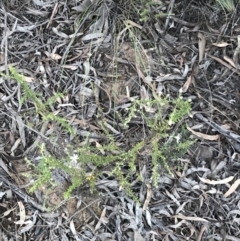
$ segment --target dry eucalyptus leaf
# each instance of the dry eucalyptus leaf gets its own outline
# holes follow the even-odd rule
[[[201,33],[198,33],[199,43],[198,41],[199,53],[199,61],[200,63],[203,59],[205,50],[206,42],[205,36]]]
[[[109,221],[107,217],[106,216],[106,207],[105,207],[102,212],[99,220],[96,226],[95,227],[95,231],[99,229],[102,223],[103,224],[107,224]]]
[[[25,8],[27,9],[26,13],[31,14],[37,16],[45,17],[46,16],[49,14],[47,11],[41,11],[36,9],[32,9],[28,7]]]
[[[152,219],[150,212],[147,210],[145,210],[146,218],[147,222],[150,227],[152,227],[152,223],[151,219]]]
[[[23,76],[22,76],[25,81],[29,83],[30,83],[34,82],[34,78],[33,77]]]
[[[203,218],[197,217],[191,217],[185,216],[181,214],[177,214],[179,215],[175,215],[171,217],[182,219],[185,220],[194,221],[205,222],[209,222],[209,221]]]
[[[105,153],[104,149],[100,143],[96,141],[96,146],[99,151],[104,155],[105,155]]]
[[[134,241],[145,241],[145,240],[140,233],[136,230],[134,230]]]
[[[143,211],[147,210],[148,207],[152,197],[152,188],[150,184],[146,184],[147,188],[147,193],[145,201],[143,207]]]
[[[238,187],[240,183],[240,179],[237,179],[231,186],[229,189],[224,195],[225,198],[231,195]]]
[[[225,184],[233,180],[234,176],[231,176],[227,178],[220,180],[217,181],[203,178],[199,176],[198,176],[201,181],[208,184],[213,185],[221,184]]]
[[[18,32],[22,32],[31,33],[32,34],[31,30],[34,30],[37,26],[36,25],[24,26],[17,25],[16,27],[16,31]]]
[[[212,43],[212,45],[219,47],[225,47],[229,45],[227,42],[221,42],[219,43]]]
[[[76,65],[63,65],[60,67],[67,69],[73,70],[77,70],[78,68],[78,66]]]
[[[58,29],[53,27],[52,30],[55,34],[63,38],[67,39],[70,37],[68,35],[60,31],[58,31]]]
[[[31,218],[33,219],[31,220],[29,220],[25,221],[25,225],[26,223],[27,225],[19,229],[19,233],[21,234],[26,232],[30,230],[35,224],[37,220],[38,212],[39,211],[35,211]]]
[[[19,211],[20,220],[18,221],[16,221],[13,223],[21,225],[25,223],[26,213],[25,212],[25,208],[22,202],[20,202],[22,201],[18,202],[18,204],[20,212]]]
[[[82,41],[86,41],[94,39],[100,38],[104,36],[103,33],[93,33],[85,35],[82,39]]]
[[[41,7],[45,8],[49,8],[53,6],[54,2],[53,0],[43,0],[45,1],[41,0],[33,0],[34,4]]]
[[[3,63],[4,63],[5,59],[4,53],[0,52],[0,64]]]
[[[79,1],[81,2],[79,6],[73,7],[72,9],[78,12],[83,12],[87,10],[89,8],[94,4],[95,4],[96,0],[82,0],[84,1]]]
[[[236,64],[235,64],[233,59],[229,58],[228,56],[224,56],[223,59],[229,63],[229,64],[235,68],[236,68]]]
[[[52,53],[48,56],[52,59],[55,60],[59,60],[63,57],[58,54]]]
[[[25,128],[24,122],[23,121],[21,117],[20,116],[16,116],[16,120],[18,125],[19,132],[23,146],[25,147],[26,145],[25,131],[24,127]]]
[[[193,130],[188,126],[187,125],[187,129],[193,134],[200,138],[207,140],[213,140],[211,141],[218,140],[220,137],[220,135],[208,135],[203,133],[197,132]]]
[[[180,88],[179,92],[182,93],[188,92],[187,91],[194,78],[191,74],[190,76],[188,76],[187,80],[184,84],[182,88]]]
[[[77,230],[76,232],[75,226],[73,220],[71,220],[70,223],[70,229],[75,238],[75,240],[80,240],[78,239]]]

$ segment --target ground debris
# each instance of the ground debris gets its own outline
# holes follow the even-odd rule
[[[101,1],[97,0],[69,1],[36,0],[23,2],[2,0],[0,6],[0,216],[1,221],[0,241],[37,240],[75,240],[79,241],[92,240],[110,241],[163,240],[179,241],[184,240],[240,240],[239,222],[239,180],[240,154],[239,119],[240,101],[239,68],[240,30],[237,24],[240,8],[238,3],[233,12],[216,5],[214,0],[206,1],[159,1]],[[179,97],[192,103],[192,111],[178,123],[157,142],[159,148],[165,145],[163,140],[167,139],[164,157],[170,164],[171,174],[160,168],[155,186],[152,179],[152,141],[155,135],[149,126],[156,119],[167,120],[173,107],[170,102],[159,111],[159,97],[166,97],[172,101]],[[52,170],[45,166],[51,175],[50,181],[30,193],[29,188],[37,181],[34,166],[40,165],[44,152],[51,162],[58,160],[58,168]],[[122,149],[128,152],[139,144],[144,145],[136,151],[138,156],[133,166],[128,165],[129,160],[118,166],[119,162],[103,165],[89,161],[91,157],[122,157]],[[182,151],[174,149],[187,134],[183,131],[178,135],[179,126],[186,123],[188,134],[195,142],[188,151],[176,157]],[[67,168],[87,174],[81,185],[76,187],[70,198],[65,199],[67,190],[73,183]],[[112,173],[113,167],[116,175],[118,168],[129,179],[131,196],[125,187]],[[78,163],[76,150],[87,145],[84,163]],[[23,77],[14,79],[14,70]],[[101,172],[94,172],[102,167]],[[96,190],[91,190],[94,183]]]

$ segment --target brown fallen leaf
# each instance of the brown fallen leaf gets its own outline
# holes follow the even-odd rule
[[[229,189],[224,195],[225,198],[232,194],[237,188],[238,187],[240,183],[240,179],[237,179],[231,186]]]
[[[220,180],[216,180],[218,181],[214,180],[206,179],[199,176],[198,176],[201,181],[208,184],[213,185],[221,184],[225,184],[233,180],[234,176],[231,176],[227,178]]]
[[[188,126],[187,125],[187,129],[193,134],[200,138],[207,140],[213,140],[211,141],[216,140],[218,140],[220,137],[220,135],[208,135],[203,133],[197,132],[192,129]]]

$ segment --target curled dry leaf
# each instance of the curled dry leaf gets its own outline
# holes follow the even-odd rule
[[[240,179],[237,179],[231,186],[229,189],[224,195],[225,198],[232,194],[238,187],[240,183]]]
[[[18,202],[19,209],[20,211],[19,212],[20,220],[18,221],[13,222],[16,224],[20,224],[21,225],[25,223],[26,213],[25,212],[25,208],[22,202]]]
[[[58,29],[53,27],[52,30],[55,34],[63,38],[67,39],[70,37],[68,35],[60,31],[58,31]]]
[[[145,201],[143,207],[143,211],[147,210],[147,209],[152,197],[152,189],[150,184],[146,184],[147,188],[147,193]]]
[[[210,141],[218,140],[220,136],[221,135],[208,135],[203,133],[197,132],[192,129],[188,126],[187,125],[187,129],[193,134],[200,138],[207,140],[212,140]]]
[[[208,184],[212,185],[221,184],[225,184],[233,180],[234,176],[231,176],[227,178],[220,180],[217,181],[215,180],[206,179],[199,176],[198,176],[201,181]]]
[[[39,211],[35,211],[31,218],[33,219],[31,221],[30,219],[24,222],[24,224],[25,224],[27,225],[23,227],[18,230],[20,234],[22,234],[30,230],[35,224],[37,220],[38,212]]]
[[[54,53],[52,53],[48,56],[53,60],[59,60],[63,57],[61,56],[60,55],[55,53]]]

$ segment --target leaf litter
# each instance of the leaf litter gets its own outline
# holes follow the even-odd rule
[[[0,145],[1,165],[0,205],[2,226],[0,232],[0,240],[199,240],[240,240],[239,220],[239,141],[239,65],[238,61],[239,49],[239,30],[236,25],[239,8],[238,4],[235,13],[229,13],[222,19],[223,10],[217,10],[201,1],[191,2],[186,6],[183,1],[165,1],[146,7],[151,10],[144,23],[138,20],[129,4],[136,4],[131,1],[60,1],[46,1],[34,0],[22,5],[14,1],[2,1],[0,7],[0,29],[1,37],[0,70],[3,74],[9,74],[9,66],[15,66],[33,91],[41,94],[45,101],[55,93],[60,91],[64,93],[64,98],[59,98],[58,107],[50,105],[51,111],[57,115],[66,117],[79,134],[81,146],[86,138],[90,138],[102,155],[106,154],[103,148],[105,138],[100,131],[102,127],[96,114],[104,114],[108,121],[103,125],[114,135],[119,145],[127,145],[128,141],[140,140],[144,134],[137,117],[133,118],[127,128],[113,120],[112,115],[113,111],[122,111],[131,107],[135,99],[147,100],[156,99],[160,95],[168,95],[175,99],[181,92],[184,99],[192,101],[192,113],[185,121],[189,131],[194,135],[196,148],[190,150],[171,167],[173,176],[162,172],[155,187],[149,183],[148,149],[143,151],[145,158],[139,165],[143,182],[132,180],[131,187],[137,195],[140,203],[136,202],[126,195],[117,180],[113,178],[107,168],[95,183],[99,193],[89,193],[89,187],[79,187],[74,196],[68,200],[64,200],[63,192],[68,183],[66,174],[58,170],[53,171],[53,179],[62,182],[62,188],[56,187],[51,190],[44,186],[31,196],[27,192],[27,187],[32,181],[21,173],[32,172],[23,159],[25,155],[36,164],[40,156],[35,147],[40,143],[46,142],[50,153],[57,156],[65,155],[63,147],[75,140],[53,123],[39,119],[32,102],[22,103],[21,99],[22,95],[20,86],[13,80],[2,76],[0,81],[1,115]],[[135,27],[140,41],[133,43],[133,36],[127,36]],[[150,116],[156,114],[156,109],[145,105],[145,110]],[[115,36],[115,27],[119,28],[124,24],[123,30]],[[153,16],[158,13],[162,13],[159,19]],[[125,19],[124,23],[119,21]]]

